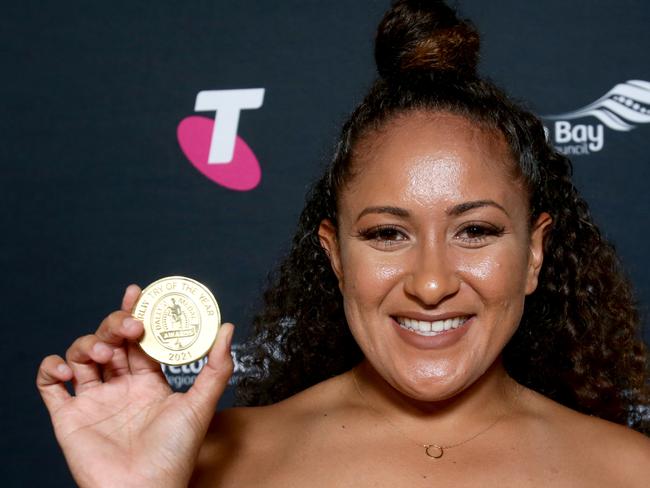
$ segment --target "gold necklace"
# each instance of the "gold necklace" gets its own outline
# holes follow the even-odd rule
[[[371,405],[370,403],[362,393],[359,386],[354,369],[351,370],[353,380],[356,390],[364,403],[379,416],[384,418],[392,427],[404,437],[409,440],[424,448],[426,456],[433,459],[439,459],[443,457],[445,450],[460,446],[471,441],[492,428],[507,415],[505,413],[497,418],[486,427],[465,440],[454,444],[442,445],[434,443],[422,444],[404,433],[397,425],[392,422],[390,418]]]

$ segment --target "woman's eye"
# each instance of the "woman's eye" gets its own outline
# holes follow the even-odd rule
[[[398,228],[390,226],[380,226],[364,230],[359,233],[359,236],[366,241],[374,241],[384,246],[389,246],[401,241],[406,240],[405,234]]]
[[[498,237],[504,234],[504,228],[485,224],[469,224],[462,228],[458,235],[459,238],[465,242],[471,244],[480,244],[487,243],[491,237]]]

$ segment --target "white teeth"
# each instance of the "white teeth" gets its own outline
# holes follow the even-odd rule
[[[466,322],[469,317],[466,316],[450,319],[434,321],[423,321],[402,317],[398,317],[397,320],[401,327],[417,333],[421,335],[430,336],[436,335],[444,331],[458,328]]]

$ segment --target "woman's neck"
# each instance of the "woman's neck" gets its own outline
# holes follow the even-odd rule
[[[411,398],[399,391],[381,377],[366,359],[351,371],[351,378],[358,393],[360,402],[378,413],[395,422],[402,422],[416,426],[425,423],[430,427],[433,422],[445,430],[448,426],[450,430],[462,425],[471,428],[474,423],[478,426],[513,412],[523,387],[515,382],[506,372],[499,357],[488,370],[476,381],[466,389],[450,398],[438,401],[427,402]]]

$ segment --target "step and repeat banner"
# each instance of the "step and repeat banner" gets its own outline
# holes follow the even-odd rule
[[[285,254],[308,186],[329,159],[340,125],[374,79],[373,34],[389,0],[316,1],[312,0],[213,0],[180,2],[6,2],[0,19],[2,166],[1,187],[3,236],[0,242],[3,282],[3,329],[8,333],[1,347],[5,389],[2,407],[6,486],[72,486],[33,381],[42,357],[63,352],[74,338],[93,331],[106,314],[118,308],[125,287],[132,282],[144,285],[166,275],[185,275],[206,284],[218,298],[223,318],[236,324],[234,357],[246,337],[268,273]],[[481,70],[544,118],[550,140],[573,159],[576,181],[608,238],[615,243],[635,287],[646,325],[650,301],[648,199],[647,183],[650,179],[650,4],[641,0],[548,1],[540,2],[463,0],[460,11],[476,23],[483,36]],[[179,391],[189,387],[203,363],[164,368],[170,384]],[[232,404],[232,390],[221,403]],[[235,379],[246,372],[237,364]]]

